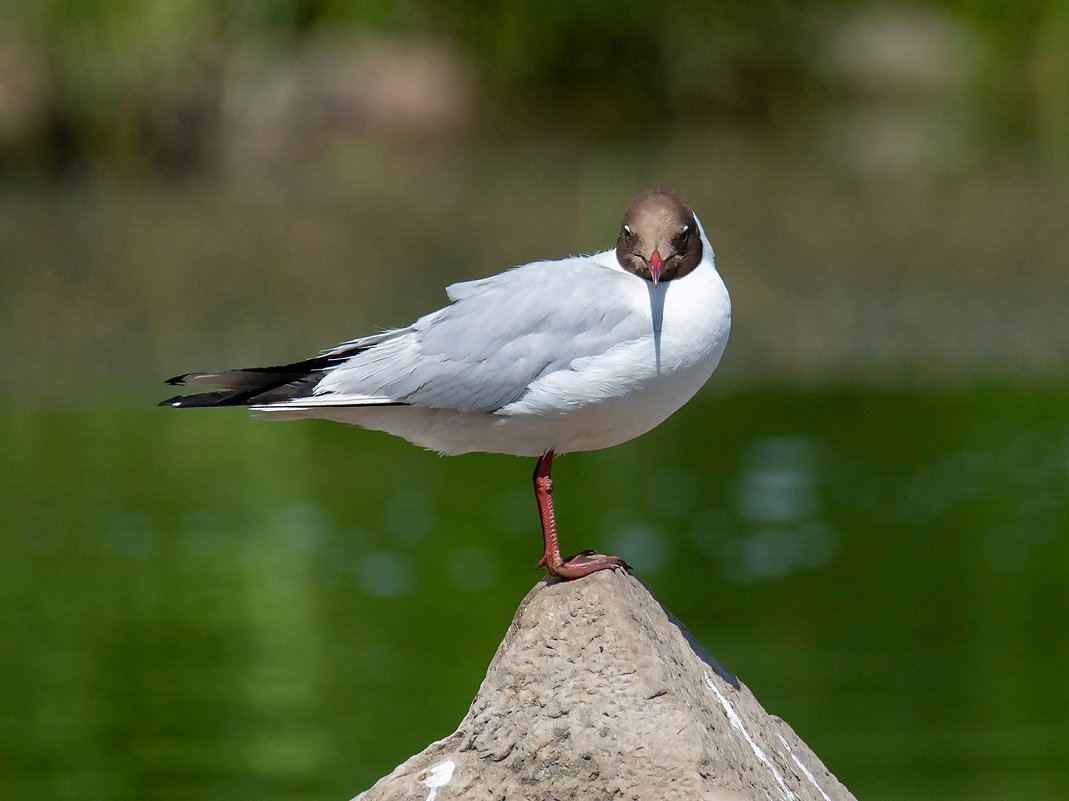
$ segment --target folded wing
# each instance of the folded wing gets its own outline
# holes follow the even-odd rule
[[[407,405],[489,414],[521,398],[534,380],[556,371],[571,369],[576,360],[601,355],[619,343],[649,335],[649,315],[638,314],[622,299],[632,297],[635,276],[607,267],[592,257],[528,264],[485,279],[451,285],[447,291],[453,303],[416,321],[410,326],[354,340],[310,360],[277,367],[180,376],[171,383],[222,386],[224,391],[169,399],[164,405],[249,405],[262,412],[304,410],[312,412],[317,407]]]

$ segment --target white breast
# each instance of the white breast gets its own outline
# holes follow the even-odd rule
[[[637,278],[633,313],[643,315],[649,324],[649,336],[622,343],[603,355],[579,360],[570,371],[558,371],[533,383],[526,396],[498,411],[499,427],[512,441],[512,448],[524,441],[526,455],[538,455],[550,447],[559,452],[601,449],[625,442],[654,428],[689,400],[712,375],[725,348],[730,328],[730,302],[725,286],[712,265],[704,263],[691,274],[653,290],[650,284]]]

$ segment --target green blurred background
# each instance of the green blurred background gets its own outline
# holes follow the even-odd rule
[[[536,580],[540,546],[526,460],[481,454],[444,460],[386,436],[324,423],[268,425],[234,411],[178,413],[156,408],[169,374],[291,359],[438,307],[443,285],[535,259],[607,248],[632,193],[665,184],[686,195],[703,219],[735,303],[735,329],[720,371],[702,394],[657,431],[614,450],[566,457],[555,470],[563,548],[615,551],[772,712],[785,718],[859,799],[1069,798],[1069,402],[1069,5],[1058,0],[906,2],[491,1],[15,0],[0,7],[0,504],[0,795],[8,799],[347,799],[460,721],[519,600]]]

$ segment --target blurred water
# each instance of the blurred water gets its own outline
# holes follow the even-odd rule
[[[0,447],[7,461],[0,540],[0,785],[11,799],[347,798],[459,722],[520,598],[537,579],[540,547],[527,460],[477,455],[442,459],[387,437],[324,423],[268,425],[231,412],[190,414],[152,408],[148,399],[71,408],[9,406],[0,417]],[[555,471],[563,548],[617,550],[712,651],[742,677],[771,712],[783,716],[861,799],[1065,798],[1069,791],[1063,744],[1069,739],[1069,638],[1064,636],[1069,602],[1069,430],[1064,385],[1014,384],[919,392],[773,387],[700,398],[656,432],[612,451],[566,456]]]

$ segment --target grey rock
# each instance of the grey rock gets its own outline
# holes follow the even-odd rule
[[[729,670],[715,660],[636,578],[622,572],[603,571],[574,582],[542,581],[526,596],[493,659],[479,691],[457,731],[404,762],[353,801],[412,801],[563,799],[727,800],[845,801],[854,798],[782,719],[767,714],[752,694]]]

